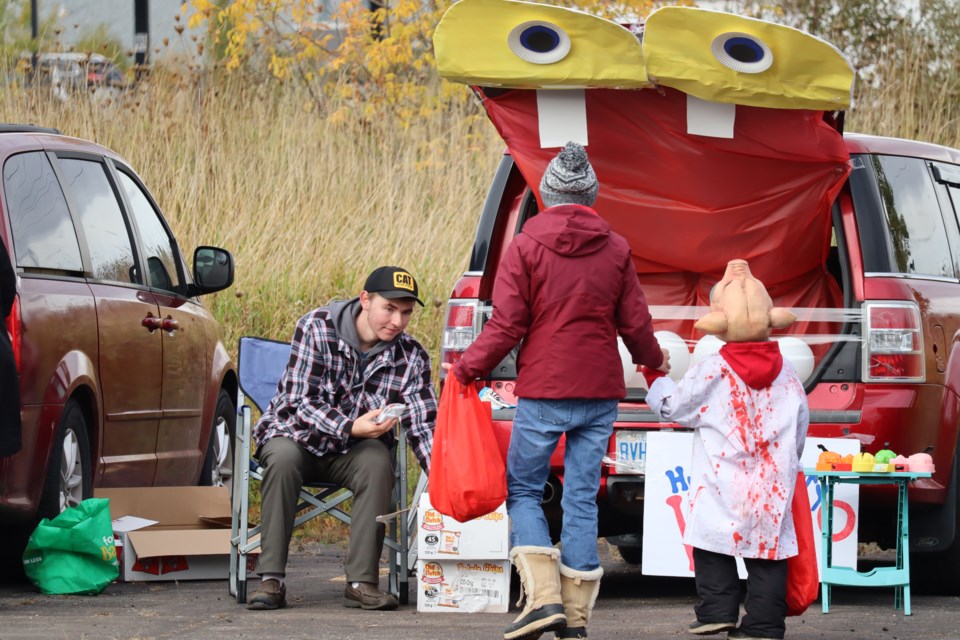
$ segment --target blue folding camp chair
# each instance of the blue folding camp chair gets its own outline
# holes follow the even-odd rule
[[[232,528],[229,590],[240,603],[246,602],[247,574],[253,567],[248,565],[249,554],[260,547],[260,525],[251,526],[249,520],[249,494],[250,480],[262,481],[262,469],[257,460],[251,457],[252,403],[261,413],[276,393],[279,381],[289,360],[291,344],[253,337],[242,337],[239,342],[238,359],[239,390],[232,500]],[[407,497],[407,442],[405,430],[398,428],[395,471],[396,475],[394,498],[395,511],[380,518],[388,526],[384,542],[389,558],[389,589],[403,605],[407,603],[411,570],[416,561],[416,507],[420,494],[426,489],[426,477],[422,472],[411,503]],[[350,525],[350,515],[339,506],[353,495],[350,491],[335,484],[316,483],[305,485],[300,492],[295,527],[321,515],[330,515]]]

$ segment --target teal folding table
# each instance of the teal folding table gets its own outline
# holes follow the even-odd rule
[[[832,585],[868,587],[894,587],[894,605],[896,609],[903,608],[904,615],[911,615],[910,602],[909,534],[908,519],[908,484],[918,478],[930,478],[932,473],[896,472],[867,472],[823,471],[807,468],[803,472],[808,476],[817,477],[822,491],[821,521],[822,537],[821,559],[822,611],[828,614]],[[866,572],[860,572],[853,568],[832,566],[832,546],[834,489],[837,484],[878,485],[892,484],[898,487],[896,547],[896,561],[894,566],[875,568]]]

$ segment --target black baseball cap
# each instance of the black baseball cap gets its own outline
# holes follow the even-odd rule
[[[384,266],[376,269],[369,275],[363,289],[368,293],[376,293],[386,298],[395,299],[412,298],[423,307],[425,305],[419,297],[419,287],[413,276],[407,270],[394,266]]]

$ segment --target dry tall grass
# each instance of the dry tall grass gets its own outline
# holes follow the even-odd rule
[[[878,80],[857,87],[854,105],[847,120],[847,129],[851,131],[926,141],[960,149],[960,68],[957,61],[945,60],[933,63],[926,50],[906,35],[901,35],[899,41],[891,43],[886,54],[877,63]]]

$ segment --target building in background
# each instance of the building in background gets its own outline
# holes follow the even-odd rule
[[[35,0],[41,25],[52,25],[60,31],[56,38],[61,49],[66,50],[76,47],[77,42],[101,30],[110,39],[120,43],[122,54],[128,54],[130,64],[148,64],[154,61],[202,62],[204,58],[198,45],[203,42],[207,32],[202,28],[190,29],[187,25],[191,11],[184,13],[182,0]]]
[[[54,24],[61,30],[57,37],[60,47],[65,50],[75,47],[77,42],[102,28],[108,37],[120,43],[122,52],[130,55],[129,63],[143,65],[161,61],[167,62],[203,63],[208,61],[209,47],[205,46],[206,27],[189,28],[188,23],[194,9],[182,0],[30,0],[37,4],[41,24]],[[329,20],[340,4],[340,0],[325,0],[325,8],[316,18],[321,31],[337,32],[336,25]],[[366,6],[371,10],[379,9],[388,0],[367,0]],[[334,38],[330,45],[337,46],[340,38]]]

